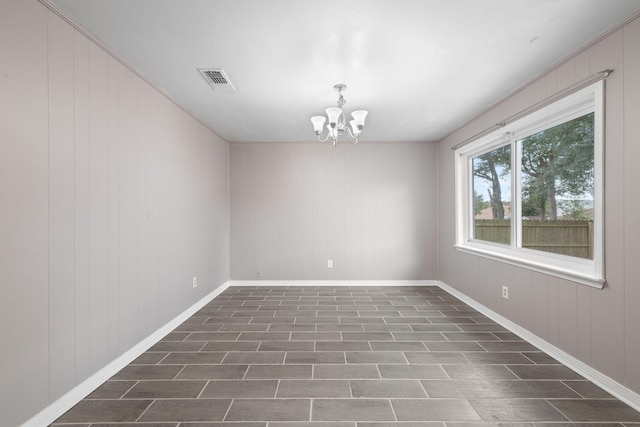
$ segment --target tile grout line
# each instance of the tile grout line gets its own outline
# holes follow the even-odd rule
[[[281,379],[277,379],[276,389],[274,393],[274,399],[277,399],[278,397],[279,388],[281,383]]]
[[[157,399],[152,399],[151,403],[146,407],[144,411],[136,418],[135,422],[137,423],[151,407],[155,404],[156,400]],[[92,422],[91,424],[93,424]]]
[[[226,410],[224,415],[222,418],[222,422],[225,422],[228,415],[230,411],[230,410],[234,403],[236,399],[234,398],[232,398],[230,403]]]
[[[573,423],[574,421],[572,420],[564,413],[551,402],[550,403],[549,399],[544,399],[545,402],[555,409],[559,413],[569,422]]]
[[[207,388],[211,381],[210,379],[207,379],[203,387],[198,394],[196,398],[197,399],[201,399],[201,397],[205,389]]]
[[[393,404],[390,398],[388,399],[389,405],[391,409],[395,421],[398,422],[398,418],[396,413],[395,411],[395,407],[394,409]]]

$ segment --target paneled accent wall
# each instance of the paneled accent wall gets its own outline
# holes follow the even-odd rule
[[[640,394],[640,246],[640,186],[636,184],[640,179],[640,59],[640,19],[637,19],[566,62],[439,143],[439,181],[438,214],[439,278],[446,283]],[[454,249],[454,153],[450,147],[592,74],[606,69],[613,69],[614,73],[606,80],[605,215],[606,287],[600,290],[484,258],[459,252]],[[501,299],[501,285],[509,285],[509,300]]]
[[[336,146],[319,143],[273,143],[231,144],[231,278],[239,280],[355,280],[434,279],[436,271],[436,146],[430,143],[340,143]],[[328,259],[333,261],[333,269],[327,267]]]
[[[229,279],[228,174],[229,146],[137,76],[35,0],[7,0],[0,7],[0,424],[8,426],[21,424]],[[198,288],[192,289],[192,276],[198,276]]]

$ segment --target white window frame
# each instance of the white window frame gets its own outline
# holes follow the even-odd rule
[[[526,268],[601,289],[605,284],[604,255],[604,81],[598,81],[555,102],[455,150],[456,234],[455,246],[458,250]],[[521,246],[520,226],[522,219],[520,208],[520,159],[521,141],[524,137],[592,112],[594,113],[594,243],[593,260],[523,248]],[[473,239],[474,222],[473,207],[473,176],[472,159],[499,147],[511,144],[512,154],[511,177],[511,243],[507,245]]]

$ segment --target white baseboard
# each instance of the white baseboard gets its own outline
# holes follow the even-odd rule
[[[499,314],[446,284],[439,281],[438,286],[467,304],[489,318],[522,338],[542,351],[546,353],[566,366],[612,395],[640,412],[640,395],[581,361]]]
[[[163,337],[177,327],[225,290],[232,286],[389,286],[438,286],[527,341],[633,408],[640,411],[640,395],[631,390],[511,321],[451,287],[443,282],[435,280],[395,280],[345,281],[325,280],[299,281],[295,280],[283,281],[232,281],[226,282],[209,294],[137,344],[118,358],[84,381],[22,425],[28,427],[39,427],[50,424],[83,399],[110,378],[146,351]]]
[[[346,286],[344,287],[353,286],[438,286],[439,282],[436,280],[230,280],[230,286]]]
[[[438,282],[434,280],[383,280],[361,281],[343,281],[315,280],[305,281],[289,280],[287,281],[227,281],[195,304],[187,309],[103,368],[85,380],[23,424],[24,427],[40,427],[52,423],[114,375],[141,355],[162,338],[177,327],[225,290],[231,286],[372,286],[437,286]]]
[[[70,409],[114,375],[146,351],[163,337],[185,321],[230,286],[230,282],[226,282],[150,335],[103,368],[78,385],[22,425],[26,427],[42,427],[50,424]]]

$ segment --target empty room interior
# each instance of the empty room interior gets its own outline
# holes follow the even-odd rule
[[[640,141],[640,0],[1,0],[0,9],[0,426],[309,427],[640,426],[640,248]]]

